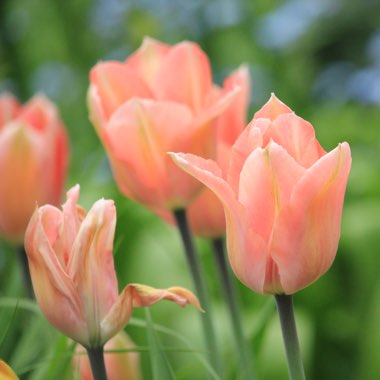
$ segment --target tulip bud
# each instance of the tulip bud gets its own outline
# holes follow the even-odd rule
[[[41,205],[47,203],[56,205],[60,203],[68,160],[68,143],[66,133],[55,106],[46,98],[41,95],[37,95],[21,108],[15,98],[7,94],[0,97],[0,236],[16,242],[22,241],[26,227],[37,203]]]
[[[259,293],[280,294],[291,294],[307,286],[316,280],[328,270],[336,255],[340,234],[340,227],[345,190],[351,165],[351,155],[349,146],[345,141],[329,153],[325,152],[316,139],[314,130],[311,124],[297,116],[273,95],[269,101],[257,114],[235,143],[229,161],[229,170],[225,174],[215,162],[188,154],[171,154],[178,165],[198,179],[212,190],[222,201],[226,218],[228,255],[232,268],[239,279],[250,288]]]
[[[161,215],[185,206],[191,202],[200,191],[202,187],[200,183],[179,170],[167,155],[167,151],[186,151],[206,157],[215,157],[215,128],[213,124],[214,119],[225,110],[238,90],[233,87],[224,92],[212,83],[210,63],[206,55],[197,44],[185,41],[172,46],[147,38],[141,47],[124,62],[100,62],[91,71],[88,98],[91,119],[108,154],[116,181],[121,192],[128,197],[142,204]]]

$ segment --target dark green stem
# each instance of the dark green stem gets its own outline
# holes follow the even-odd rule
[[[104,356],[103,345],[102,347],[94,348],[87,348],[87,352],[90,362],[93,378],[95,380],[107,380],[106,368],[105,365]]]
[[[293,306],[293,300],[291,295],[275,295],[276,302],[280,320],[282,332],[286,353],[288,365],[289,377],[290,380],[305,380],[305,376],[297,333],[296,328]]]
[[[29,268],[27,255],[25,251],[24,245],[20,245],[17,249],[20,263],[23,280],[26,294],[29,299],[34,299],[34,295],[32,283]]]
[[[196,253],[191,234],[187,221],[186,210],[180,209],[173,212],[181,237],[186,257],[190,270],[198,298],[202,307],[206,312],[201,314],[202,323],[204,335],[212,364],[215,370],[223,379],[221,362],[213,324],[212,322],[209,296],[197,253]]]
[[[249,351],[249,349],[243,333],[241,322],[241,316],[239,310],[237,299],[230,272],[228,268],[224,247],[224,238],[217,238],[212,240],[213,251],[218,270],[220,282],[224,297],[227,307],[232,326],[237,352],[239,355],[241,366],[241,370],[239,370],[239,378],[249,380],[257,379],[252,367],[252,355]]]

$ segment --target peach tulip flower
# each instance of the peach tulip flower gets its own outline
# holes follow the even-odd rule
[[[0,380],[17,380],[19,379],[10,366],[2,360],[0,360]]]
[[[25,245],[34,290],[38,304],[48,321],[63,333],[87,348],[99,348],[126,325],[134,307],[149,306],[163,299],[168,299],[182,306],[191,303],[200,309],[198,301],[192,293],[184,288],[174,287],[167,289],[155,289],[145,285],[128,284],[118,296],[118,287],[113,260],[113,243],[116,221],[116,210],[112,200],[97,200],[88,213],[76,203],[79,196],[79,185],[75,185],[67,194],[67,200],[61,210],[51,205],[45,205],[36,209],[30,221],[25,236]]]
[[[62,122],[59,117],[56,107],[44,95],[36,95],[22,107],[15,98],[8,94],[0,95],[0,236],[18,242],[23,240],[25,230],[37,202],[41,204],[47,203],[59,205],[68,162],[68,143],[66,133]]]
[[[250,92],[250,80],[248,68],[243,66],[231,74],[224,82],[224,91],[227,92],[236,87],[240,88],[239,92],[228,107],[215,121],[217,130],[216,141],[216,161],[223,170],[227,170],[232,147],[237,138],[241,133],[246,125],[246,118],[248,109]],[[209,238],[217,238],[225,235],[226,226],[225,221],[224,212],[222,204],[215,194],[209,188],[204,188],[201,193],[189,206],[187,210],[190,227],[193,233],[198,236]]]
[[[107,350],[130,350],[134,348],[135,344],[127,334],[122,330],[105,344],[105,353],[104,357],[107,375],[108,380],[140,380],[142,379],[140,367],[140,354],[137,352],[107,352]],[[76,354],[73,358],[73,367],[78,369],[81,380],[93,380],[91,368],[89,360],[83,347],[77,345],[76,350]]]
[[[178,165],[198,179],[215,192],[223,204],[226,218],[228,255],[232,268],[239,279],[250,288],[258,293],[281,294],[291,294],[311,284],[327,271],[335,257],[339,241],[342,210],[347,181],[351,165],[350,147],[345,141],[327,154],[316,139],[312,125],[296,115],[273,95],[267,104],[255,115],[253,120],[243,132],[234,145],[227,174],[213,161],[200,158],[190,154],[172,154]]]
[[[184,151],[207,157],[215,157],[215,129],[212,122],[230,103],[238,90],[234,88],[224,91],[212,83],[210,63],[206,55],[197,44],[185,41],[171,46],[146,37],[141,47],[124,62],[111,61],[98,63],[91,71],[88,98],[90,117],[108,154],[116,181],[120,190],[123,194],[156,212],[162,213],[186,206],[200,192],[201,184],[177,168],[167,155],[167,151]]]

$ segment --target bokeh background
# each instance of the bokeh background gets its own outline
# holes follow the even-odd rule
[[[11,91],[24,102],[37,92],[43,92],[58,105],[71,140],[71,165],[66,188],[80,182],[82,191],[81,203],[87,207],[100,197],[115,199],[118,212],[115,258],[120,286],[130,282],[139,282],[158,287],[166,287],[175,284],[192,288],[177,231],[138,205],[120,196],[112,177],[104,151],[88,119],[86,100],[89,70],[98,60],[123,59],[139,46],[146,35],[171,43],[186,39],[198,42],[210,57],[216,82],[221,83],[224,76],[244,62],[249,66],[252,78],[252,94],[249,118],[262,106],[273,92],[301,116],[313,123],[318,138],[327,151],[342,141],[348,141],[352,147],[353,165],[347,190],[339,252],[331,270],[316,283],[295,295],[297,320],[307,376],[310,380],[333,379],[377,379],[380,372],[380,130],[380,2],[376,0],[129,0],[0,0],[0,91]],[[63,379],[69,358],[66,340],[51,328],[36,308],[20,299],[15,307],[15,302],[22,293],[21,281],[12,248],[2,242],[0,260],[0,356],[8,361],[24,379]],[[245,331],[255,356],[260,380],[287,379],[285,356],[273,299],[257,295],[236,282],[240,298]],[[162,347],[175,347],[163,351],[177,379],[207,379],[207,372],[195,354],[200,351],[201,340],[198,315],[194,309],[179,309],[170,304],[160,304],[151,309],[153,322],[169,327],[189,341],[191,349],[183,351],[183,341],[163,333],[157,333]],[[216,279],[214,265],[207,241],[197,241],[213,298],[213,314],[217,322],[219,343],[225,358],[225,365],[231,379],[238,379],[230,328]],[[137,322],[144,317],[144,310],[136,310],[134,320],[126,329],[140,348],[147,345],[146,329]],[[143,350],[141,356],[145,379],[152,378],[149,352]]]

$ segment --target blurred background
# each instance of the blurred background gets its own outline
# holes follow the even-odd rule
[[[38,0],[1,0],[0,5],[0,91],[11,91],[24,103],[36,92],[43,92],[58,105],[71,140],[71,163],[66,188],[80,182],[82,191],[81,202],[87,208],[100,197],[115,199],[118,215],[115,257],[120,288],[128,282],[139,282],[158,287],[166,287],[175,284],[192,288],[177,232],[146,210],[121,196],[115,185],[102,147],[88,119],[86,96],[89,69],[100,60],[123,60],[141,44],[143,37],[148,35],[167,43],[175,43],[184,39],[196,41],[209,54],[216,83],[242,63],[249,65],[252,79],[252,93],[249,119],[266,101],[272,92],[315,127],[318,139],[327,151],[342,141],[348,141],[352,147],[353,165],[347,190],[339,252],[331,270],[316,283],[295,295],[297,321],[307,375],[309,380],[332,379],[377,379],[380,372],[380,228],[380,2],[376,0],[134,0],[72,0],[60,1]],[[47,323],[36,309],[23,307],[21,300],[17,308],[11,307],[10,298],[21,294],[21,282],[10,247],[2,245],[0,259],[0,355],[22,374],[21,379],[57,379],[53,373],[67,364],[66,343]],[[287,379],[285,356],[273,299],[255,294],[236,282],[240,297],[245,331],[255,355],[260,380]],[[165,302],[150,309],[153,322],[169,327],[189,341],[191,352],[165,351],[177,379],[206,379],[205,369],[194,353],[201,345],[199,318],[194,308],[183,310]],[[207,242],[197,241],[213,298],[214,316],[217,321],[219,343],[225,357],[225,364],[231,380],[238,378],[230,327],[218,287],[213,262]],[[125,328],[138,346],[147,346],[146,330],[135,322]],[[163,347],[183,347],[182,341],[161,332],[158,336]],[[141,357],[145,378],[152,379],[149,352],[143,352]],[[144,319],[144,310],[136,310],[134,317]]]

